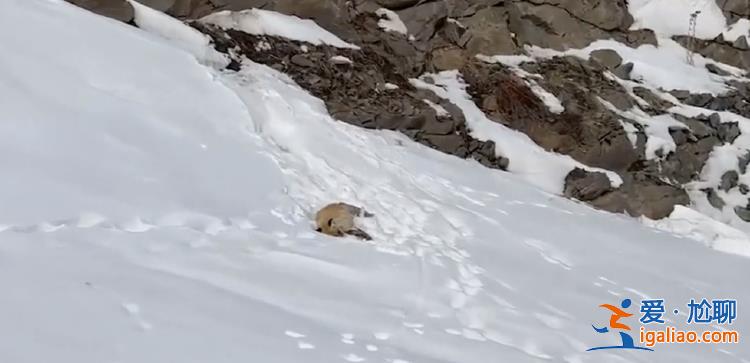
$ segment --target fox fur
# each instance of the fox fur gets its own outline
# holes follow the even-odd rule
[[[316,231],[329,235],[339,237],[346,235],[351,235],[366,240],[371,240],[371,236],[359,228],[355,224],[355,217],[371,217],[374,215],[361,208],[340,202],[327,205],[318,211],[315,218],[317,226]]]

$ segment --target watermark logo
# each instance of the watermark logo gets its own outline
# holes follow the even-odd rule
[[[612,313],[608,324],[601,327],[591,324],[594,331],[599,334],[619,334],[621,344],[616,346],[603,346],[591,348],[586,351],[617,349],[627,349],[649,351],[657,344],[739,344],[740,335],[738,331],[728,329],[737,317],[737,301],[733,299],[703,299],[699,300],[691,299],[685,306],[688,312],[681,315],[687,315],[686,324],[710,326],[717,330],[680,330],[667,324],[671,321],[665,317],[668,310],[664,299],[648,299],[640,300],[640,316],[638,320],[640,324],[639,345],[637,345],[630,333],[632,327],[620,321],[632,317],[626,310],[632,305],[632,301],[626,298],[620,302],[619,308],[606,303],[598,306],[608,310]],[[676,317],[680,315],[680,310],[676,308],[671,311]],[[650,326],[659,326],[658,330],[646,329]]]
[[[629,349],[653,351],[653,349],[641,346],[636,346],[632,337],[628,332],[632,329],[627,325],[620,322],[621,319],[633,316],[633,314],[628,313],[622,309],[628,309],[632,303],[630,299],[623,299],[620,304],[620,308],[609,304],[603,304],[599,306],[610,311],[612,314],[609,321],[609,325],[600,328],[594,325],[591,326],[598,334],[619,333],[621,341],[621,345],[617,346],[603,346],[591,348],[586,351],[589,351],[615,349]]]

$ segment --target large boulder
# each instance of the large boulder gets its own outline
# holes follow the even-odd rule
[[[454,46],[445,47],[434,49],[431,53],[431,64],[436,71],[440,71],[457,69],[461,69],[467,61],[467,57],[462,49]]]
[[[748,164],[750,164],[750,151],[749,151],[742,155],[742,156],[738,157],[738,170],[739,168],[741,174],[745,174],[746,173]]]
[[[479,10],[472,16],[462,21],[466,28],[466,32],[468,39],[466,46],[467,52],[471,55],[483,54],[488,55],[509,54],[513,54],[517,52],[518,48],[508,27],[507,10],[502,7],[492,7]]]
[[[620,65],[613,70],[613,74],[619,78],[625,80],[630,80],[631,73],[634,68],[634,64],[632,62],[628,62]]]
[[[674,205],[690,205],[690,199],[686,191],[681,187],[665,183],[658,180],[640,175],[629,176],[625,175],[622,187],[596,200],[592,201],[592,205],[607,210],[615,212],[625,212],[633,216],[643,216],[653,219],[661,219],[669,216],[674,209]]]
[[[690,205],[690,199],[686,191],[682,188],[678,186],[667,184],[649,183],[647,184],[636,184],[633,191],[629,194],[629,208],[628,212],[632,215],[642,215],[652,219],[660,219],[668,217],[674,209],[674,205]]]
[[[108,17],[125,22],[130,22],[134,16],[134,10],[130,4],[125,0],[67,0],[71,3],[100,15]]]
[[[741,50],[745,51],[750,49],[750,47],[748,43],[747,37],[743,35],[743,36],[738,37],[732,44],[733,47],[738,49]]]
[[[719,185],[719,189],[724,191],[728,191],[737,186],[739,178],[738,173],[734,170],[730,170],[721,175],[721,180]]]
[[[718,194],[715,190],[711,188],[707,188],[702,190],[706,195],[707,200],[711,206],[719,210],[722,210],[726,204],[726,203]]]
[[[694,141],[691,137],[698,137],[696,134],[691,132],[683,143],[679,143],[675,152],[669,154],[664,160],[658,161],[650,160],[644,164],[648,167],[644,169],[654,175],[661,175],[670,180],[674,180],[681,183],[687,183],[697,178],[703,169],[710,154],[716,146],[720,145],[721,141],[717,137],[710,134]]]
[[[611,49],[599,49],[590,53],[590,58],[600,64],[604,67],[609,70],[613,70],[614,69],[622,64],[622,58],[615,50]]]
[[[569,198],[573,198],[582,201],[591,201],[613,190],[608,176],[601,172],[592,172],[576,167],[565,177],[564,191],[564,195]]]
[[[443,21],[448,15],[448,7],[444,1],[432,1],[404,9],[397,12],[399,18],[403,21],[407,28],[409,33],[418,41],[428,41],[436,33],[438,23]]]
[[[736,206],[734,209],[735,214],[741,219],[746,222],[750,222],[750,209],[746,206]]]
[[[381,6],[390,9],[401,9],[413,6],[420,2],[420,0],[375,0],[376,3]]]
[[[606,1],[596,0],[527,0],[536,4],[549,4],[563,9],[584,22],[605,30],[626,30],[633,24],[633,19],[628,10],[627,0],[610,0]]]
[[[582,48],[596,40],[610,37],[606,31],[596,27],[573,16],[563,8],[547,4],[537,5],[525,2],[520,2],[509,5],[509,29],[515,34],[518,44],[530,44],[545,48],[550,48],[558,50],[564,50],[572,48]]]
[[[218,9],[225,10],[241,10],[253,7],[262,7],[268,0],[138,0],[139,3],[179,18],[199,18],[209,14]],[[134,15],[132,6],[125,0],[66,0],[72,3],[101,15],[125,22],[130,22]]]
[[[717,0],[717,5],[723,10],[730,13],[746,16],[750,16],[750,7],[748,4],[747,0]]]

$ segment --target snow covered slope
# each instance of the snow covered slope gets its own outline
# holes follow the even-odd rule
[[[645,28],[654,30],[659,35],[666,37],[674,35],[688,35],[690,30],[690,19],[692,14],[696,14],[695,37],[703,39],[711,39],[721,33],[727,26],[725,18],[715,0],[686,0],[682,1],[666,0],[630,0],[628,4],[629,10],[635,20],[632,29],[638,29]]]
[[[424,148],[395,133],[367,131],[332,120],[322,103],[270,68],[247,62],[240,73],[224,73],[203,65],[183,47],[123,24],[96,16],[57,0],[4,0],[0,2],[0,127],[3,177],[0,181],[0,322],[0,362],[436,362],[749,362],[750,346],[661,346],[655,352],[587,353],[586,348],[616,342],[593,332],[590,325],[607,319],[597,305],[650,296],[680,305],[692,298],[729,297],[748,302],[746,282],[750,267],[747,259],[717,252],[693,241],[650,229],[625,216],[609,214],[542,192],[517,177]],[[364,223],[374,242],[329,238],[311,232],[309,217],[316,208],[334,199],[366,206],[376,217]],[[732,327],[746,333],[750,325],[741,315]],[[674,324],[684,328],[683,315]]]
[[[691,16],[695,18],[694,36],[698,39],[712,39],[722,33],[725,40],[732,42],[741,36],[750,36],[750,20],[741,18],[729,25],[719,5],[724,2],[713,0],[685,0],[681,1],[669,0],[629,0],[628,8],[634,19],[631,29],[651,29],[659,36],[667,38],[676,35],[691,35]]]

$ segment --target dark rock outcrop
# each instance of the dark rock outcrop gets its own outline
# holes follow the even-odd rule
[[[463,37],[466,41],[465,45],[459,43],[464,39],[458,38],[459,45],[465,46],[467,53],[471,55],[482,54],[513,54],[518,52],[519,48],[508,26],[508,12],[506,8],[498,7],[490,7],[478,11],[473,15],[460,22],[466,27],[466,32]]]
[[[634,216],[645,216],[652,219],[660,219],[669,216],[674,209],[674,205],[687,205],[691,202],[686,191],[679,186],[669,184],[644,175],[634,174],[625,176],[623,185],[617,189],[589,202],[593,206],[608,211],[624,213]]]
[[[741,219],[747,222],[750,222],[750,209],[746,206],[736,206],[734,209],[735,214]]]
[[[594,51],[590,53],[590,59],[597,62],[607,69],[612,70],[616,68],[622,64],[622,59],[618,53],[614,50],[610,49],[600,49]]]
[[[719,186],[719,190],[728,191],[737,186],[738,180],[739,180],[739,176],[737,172],[733,170],[731,170],[724,173],[721,177],[721,181]]]
[[[726,204],[723,199],[720,198],[714,189],[710,188],[709,188],[701,190],[706,194],[706,196],[708,201],[711,206],[717,209],[721,210]]]
[[[745,154],[738,158],[738,167],[740,171],[741,175],[746,173],[748,164],[750,164],[750,151],[749,151],[745,153]]]
[[[689,94],[681,100],[688,105],[705,108],[716,111],[729,111],[750,118],[750,99],[743,88],[738,88],[721,95],[715,96],[708,93],[694,94]]]
[[[234,49],[234,55],[241,55],[285,73],[294,79],[296,83],[325,102],[331,115],[337,119],[365,128],[397,130],[402,132],[416,141],[444,152],[464,158],[472,158],[489,167],[503,169],[507,168],[508,160],[496,154],[494,142],[476,140],[470,136],[462,113],[457,107],[427,91],[414,89],[409,82],[408,77],[416,77],[423,72],[410,51],[404,47],[399,50],[392,49],[394,35],[380,31],[369,31],[370,36],[381,37],[363,45],[361,50],[341,49],[328,46],[305,44],[306,50],[302,51],[302,43],[274,37],[257,36],[233,30],[225,31],[210,25],[192,23],[196,28],[213,37],[218,49]],[[353,30],[365,32],[369,28],[377,28],[377,18],[369,14],[360,14]],[[440,114],[423,100],[428,100],[446,110],[448,114]],[[329,61],[336,56],[347,58],[352,63],[340,64]],[[260,42],[271,44],[270,49],[261,49],[255,46]]]
[[[619,78],[625,80],[630,80],[630,76],[632,71],[634,67],[634,65],[632,62],[628,62],[619,66],[613,70],[613,74]]]
[[[126,23],[132,21],[134,16],[134,10],[128,2],[124,0],[67,0],[71,3],[91,11],[97,14],[115,19]]]
[[[726,12],[737,15],[746,17],[750,15],[750,8],[746,0],[717,0],[717,4],[720,8]]]
[[[674,39],[684,47],[693,51],[705,57],[746,70],[750,70],[750,50],[737,48],[730,44],[722,41],[697,39],[686,36],[675,36]]]
[[[564,195],[569,198],[573,198],[582,201],[592,201],[613,190],[608,177],[604,173],[598,172],[590,172],[580,168],[575,168],[565,177]]]

